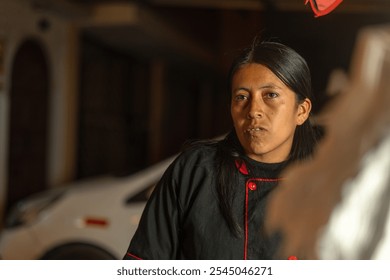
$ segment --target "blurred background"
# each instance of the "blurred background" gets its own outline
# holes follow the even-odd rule
[[[365,26],[390,22],[390,0],[346,0],[329,15],[316,18],[304,0],[78,0],[1,0],[0,5],[0,225],[4,224],[4,217],[16,202],[30,195],[81,180],[109,174],[119,177],[130,175],[175,154],[186,139],[212,138],[227,132],[231,126],[226,79],[228,68],[238,51],[251,44],[255,36],[278,41],[293,47],[306,59],[312,71],[313,89],[317,99],[314,108],[315,115],[321,110],[329,98],[325,93],[331,73],[335,70],[348,72],[352,53],[358,31]]]

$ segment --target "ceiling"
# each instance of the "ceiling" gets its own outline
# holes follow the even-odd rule
[[[114,48],[121,48],[132,52],[137,51],[144,54],[172,55],[181,58],[180,54],[206,63],[211,60],[212,55],[208,50],[203,48],[183,34],[178,33],[176,28],[168,25],[159,18],[158,9],[163,8],[199,9],[216,10],[256,10],[263,11],[267,10],[289,12],[311,12],[310,7],[304,5],[305,0],[26,0],[31,2],[33,5],[64,17],[77,20],[85,31]],[[390,0],[344,0],[334,12],[341,13],[373,13],[390,14]]]
[[[209,8],[226,9],[274,9],[284,11],[303,11],[309,8],[304,5],[305,0],[149,0],[148,2],[154,5],[176,6],[199,7]],[[337,10],[344,12],[351,12],[384,11],[390,11],[390,1],[386,0],[344,0]],[[86,0],[92,2],[94,0]]]
[[[29,0],[32,2],[42,5],[54,7],[56,6],[62,9],[68,9],[81,10],[97,4],[108,3],[134,3],[152,7],[180,7],[195,8],[218,9],[256,10],[273,9],[283,11],[304,11],[309,9],[309,7],[304,5],[305,0]],[[338,12],[351,12],[355,13],[380,12],[390,12],[390,0],[344,0],[338,8],[337,7]]]

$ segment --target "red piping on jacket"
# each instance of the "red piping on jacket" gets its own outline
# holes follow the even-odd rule
[[[249,195],[249,189],[246,185],[245,205],[245,222],[244,220],[245,225],[245,229],[244,246],[244,260],[247,260],[248,242],[248,213]]]
[[[282,180],[281,178],[270,179],[268,178],[250,178],[246,180],[245,189],[245,205],[244,236],[244,260],[247,260],[248,251],[249,229],[248,217],[249,207],[249,189],[253,190],[252,189],[249,183],[254,181],[263,182],[276,182]],[[244,175],[249,175],[249,172],[246,165],[244,161],[239,159],[236,159],[235,164],[240,173]]]
[[[283,179],[277,178],[273,179],[265,178],[251,178],[246,181],[245,188],[245,193],[246,191],[245,198],[245,218],[244,225],[245,229],[244,248],[244,260],[247,260],[248,247],[249,231],[248,215],[249,209],[249,195],[250,185],[249,183],[253,181],[266,182],[276,182],[281,180]]]
[[[140,258],[139,257],[127,252],[127,255],[138,260],[144,260]]]

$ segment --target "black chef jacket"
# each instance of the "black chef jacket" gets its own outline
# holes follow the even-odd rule
[[[273,190],[280,179],[279,175],[285,163],[268,164],[257,162],[248,158],[236,160],[236,165],[238,174],[237,190],[233,206],[234,212],[243,230],[242,236],[238,237],[232,233],[220,211],[216,188],[216,175],[215,158],[218,144],[210,144],[187,150],[180,155],[167,170],[156,187],[145,208],[137,230],[131,241],[130,245],[124,259],[259,259],[270,259],[267,242],[263,233],[264,209],[269,192]]]

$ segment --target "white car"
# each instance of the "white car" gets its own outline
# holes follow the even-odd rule
[[[56,188],[33,196],[19,202],[7,218],[5,226],[0,236],[0,257],[6,260],[55,259],[122,259],[125,254],[130,241],[136,229],[147,199],[156,182],[160,179],[163,173],[175,157],[172,157],[137,173],[123,178],[106,177],[87,180],[73,184],[64,188]]]

